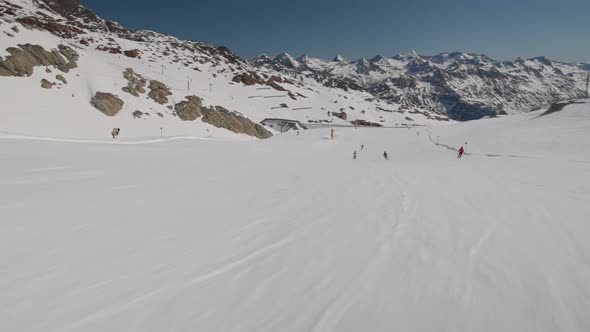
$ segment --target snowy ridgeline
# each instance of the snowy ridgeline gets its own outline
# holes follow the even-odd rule
[[[413,52],[389,57],[379,56],[351,61],[338,57],[331,61],[327,61],[307,56],[303,56],[296,59],[288,54],[281,54],[273,58],[263,55],[249,60],[253,65],[292,74],[307,76],[311,75],[322,81],[335,86],[346,86],[356,89],[370,91],[373,95],[401,108],[426,110],[446,115],[456,120],[470,120],[501,114],[513,114],[532,111],[554,102],[585,97],[586,84],[590,65],[582,63],[566,63],[541,57],[502,61],[491,59],[485,55],[459,52],[447,52],[432,56],[423,56]]]
[[[329,128],[283,134],[264,141],[172,140],[141,142],[125,139],[107,144],[95,141],[53,142],[36,139],[0,138],[0,263],[0,331],[274,331],[443,331],[584,332],[590,330],[590,246],[589,242],[590,160],[587,143],[590,138],[590,104],[567,105],[562,111],[539,117],[542,112],[433,128],[407,129],[366,129],[336,128],[334,141],[329,140]],[[464,144],[468,155],[458,161],[453,150]],[[390,161],[382,159],[383,151],[389,152]]]

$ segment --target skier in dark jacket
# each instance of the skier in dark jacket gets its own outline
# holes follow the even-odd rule
[[[385,151],[384,150],[383,156],[385,160],[389,160],[388,155],[389,154]]]
[[[357,151],[355,150],[353,154],[353,160],[356,160],[357,158]]]
[[[465,151],[464,152],[464,148],[462,145],[458,151],[458,155],[457,158],[460,159],[461,159]]]

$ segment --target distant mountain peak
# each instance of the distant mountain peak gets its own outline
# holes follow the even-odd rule
[[[299,67],[300,64],[294,57],[287,53],[281,53],[274,58],[274,61],[278,62],[288,67],[295,68]]]
[[[293,59],[295,58],[288,53],[284,52],[283,53],[279,53],[279,54],[275,56],[275,59]]]
[[[416,51],[412,50],[411,52],[399,54],[392,57],[394,59],[405,61],[408,61],[413,59],[417,59],[422,60],[422,56],[419,55]]]
[[[315,61],[323,61],[317,58],[313,57],[312,57],[306,54],[304,54],[295,60],[301,63],[309,63]]]
[[[340,55],[336,55],[332,61],[335,62],[346,62],[347,60],[344,56]]]
[[[383,60],[387,60],[386,59],[384,56],[380,55],[377,55],[370,59],[370,62],[379,62]]]

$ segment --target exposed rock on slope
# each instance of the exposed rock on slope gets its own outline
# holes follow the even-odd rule
[[[147,83],[146,79],[145,79],[140,75],[135,73],[132,68],[127,68],[123,73],[124,78],[128,81],[128,85],[122,88],[123,91],[128,93],[136,97],[138,97],[142,94],[146,92],[145,87]]]
[[[183,121],[193,121],[201,117],[203,122],[208,123],[216,127],[226,129],[239,134],[244,134],[262,139],[271,137],[273,135],[262,126],[240,115],[234,113],[220,106],[210,107],[203,107],[201,98],[194,96],[187,96],[185,101],[181,101],[175,105],[175,112]]]
[[[41,82],[41,87],[45,89],[52,89],[56,84],[57,83],[53,83],[45,79],[42,79]]]
[[[202,121],[210,124],[216,127],[227,129],[236,133],[244,134],[263,139],[271,137],[272,133],[267,130],[262,126],[251,121],[243,116],[235,114],[220,106],[202,108],[203,116]]]
[[[350,122],[355,126],[370,127],[382,127],[383,125],[377,123],[373,123],[368,121],[362,120],[354,120]]]
[[[140,51],[136,49],[132,50],[127,50],[123,52],[125,56],[132,58],[141,58],[140,53]]]
[[[77,68],[77,62],[79,59],[79,55],[75,50],[68,46],[61,44],[59,45],[58,46],[59,52],[69,61],[68,65],[68,69],[72,69]]]
[[[66,78],[62,75],[56,75],[56,79],[60,81],[64,84],[67,84],[67,82]]]
[[[168,103],[168,96],[172,95],[172,93],[168,87],[163,83],[155,80],[151,80],[150,83],[149,87],[150,91],[148,95],[151,98],[156,102],[163,105]]]
[[[193,121],[202,116],[202,101],[199,97],[193,96],[186,96],[187,101],[182,101],[176,104],[174,109],[179,118],[185,121]]]
[[[124,103],[121,99],[114,95],[109,93],[97,92],[90,102],[92,106],[93,106],[104,114],[108,116],[115,116],[123,107]]]
[[[233,77],[233,81],[237,83],[242,83],[245,85],[249,86],[257,84],[264,84],[263,80],[255,73],[250,72],[252,73],[242,73],[237,75]]]
[[[31,76],[33,72],[34,67],[41,66],[52,66],[64,72],[69,72],[69,70],[77,67],[77,53],[67,46],[60,45],[60,51],[54,50],[50,52],[45,50],[42,46],[36,45],[27,44],[23,45],[18,45],[18,48],[11,47],[6,50],[10,55],[0,62],[0,76]]]

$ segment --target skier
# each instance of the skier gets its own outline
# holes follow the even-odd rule
[[[355,150],[353,154],[353,160],[356,160],[357,158],[357,151]]]
[[[461,159],[465,151],[463,146],[462,145],[458,151],[458,154],[457,159]]]
[[[383,156],[385,160],[389,160],[388,155],[389,154],[385,151],[384,150]]]
[[[365,150],[364,149],[364,145],[361,145],[361,151]]]
[[[114,138],[115,140],[118,136],[120,132],[120,128],[113,128],[112,132],[111,132],[113,140]]]
[[[334,129],[331,129],[330,138],[332,140],[334,140]]]

